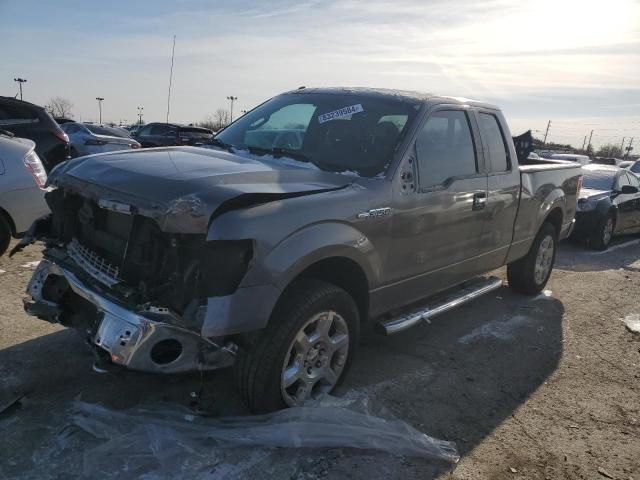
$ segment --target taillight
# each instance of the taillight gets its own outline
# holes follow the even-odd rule
[[[92,139],[88,139],[85,141],[85,145],[104,145],[108,143],[108,142],[104,140]]]
[[[66,143],[69,143],[70,141],[68,136],[63,130],[59,129],[54,131],[54,134],[57,138]]]
[[[38,187],[43,188],[46,183],[47,179],[47,175],[41,161],[35,151],[32,151],[24,157],[24,162],[25,166],[33,176],[36,183]]]
[[[140,148],[140,144],[136,143],[132,143],[134,144],[131,144],[131,148],[133,149],[137,149]]]
[[[583,185],[583,179],[582,175],[581,175],[578,180],[577,185],[577,196],[579,196]]]

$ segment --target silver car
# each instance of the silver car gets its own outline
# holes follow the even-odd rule
[[[35,219],[48,213],[49,209],[44,199],[44,187],[47,180],[47,175],[39,157],[35,152],[35,143],[31,140],[16,138],[0,133],[0,256],[7,250],[12,236],[17,238],[28,229]]]
[[[60,126],[68,136],[71,144],[71,156],[76,157],[99,153],[121,150],[135,149],[140,148],[140,144],[131,138],[123,130],[94,124],[85,124],[74,122],[69,122]]]

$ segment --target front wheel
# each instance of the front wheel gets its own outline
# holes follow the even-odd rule
[[[10,244],[11,238],[11,229],[9,224],[1,214],[0,217],[0,256],[4,254],[8,248]]]
[[[546,285],[551,274],[555,260],[557,241],[557,232],[552,224],[545,222],[541,227],[529,251],[526,256],[507,265],[507,276],[510,288],[520,293],[530,295],[534,295],[542,291]]]
[[[608,247],[611,241],[615,227],[615,219],[613,213],[609,212],[599,223],[597,227],[594,231],[589,243],[592,248],[598,250],[606,250]]]
[[[239,356],[236,363],[236,378],[241,393],[249,408],[255,413],[263,413],[290,406],[296,406],[323,393],[330,393],[343,379],[353,356],[359,332],[359,313],[354,301],[345,291],[331,284],[315,280],[302,280],[288,291],[275,308],[268,326]]]

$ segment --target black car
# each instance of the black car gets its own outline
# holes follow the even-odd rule
[[[47,172],[59,163],[68,159],[70,150],[69,138],[54,119],[44,108],[37,105],[10,97],[0,96],[0,129],[12,132],[15,136],[30,139],[36,143],[36,152],[42,161]]]
[[[592,248],[600,250],[606,250],[614,234],[640,233],[640,178],[634,174],[618,167],[595,164],[591,164],[583,167],[583,185],[577,206],[576,222],[572,237],[588,241]]]
[[[183,145],[200,146],[209,141],[213,136],[213,132],[205,128],[165,123],[149,123],[133,134],[134,138],[144,147],[157,147]]]

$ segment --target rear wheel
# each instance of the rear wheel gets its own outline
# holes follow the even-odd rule
[[[304,401],[332,391],[343,379],[348,368],[357,342],[359,321],[358,311],[354,301],[345,291],[329,283],[313,280],[301,280],[299,284],[294,286],[278,304],[267,327],[239,357],[236,363],[236,377],[241,394],[251,410],[256,413],[268,412],[289,406],[301,405]]]
[[[606,250],[611,242],[615,228],[615,218],[612,212],[609,212],[606,217],[599,222],[597,227],[594,231],[592,236],[590,239],[590,246],[597,250]]]
[[[10,226],[5,218],[0,214],[0,256],[4,254],[8,248],[11,240],[11,230]]]
[[[507,265],[507,274],[509,285],[512,289],[520,293],[531,295],[537,294],[543,290],[547,283],[552,271],[555,259],[557,240],[557,232],[554,226],[546,221],[541,227],[529,251],[526,256]]]

